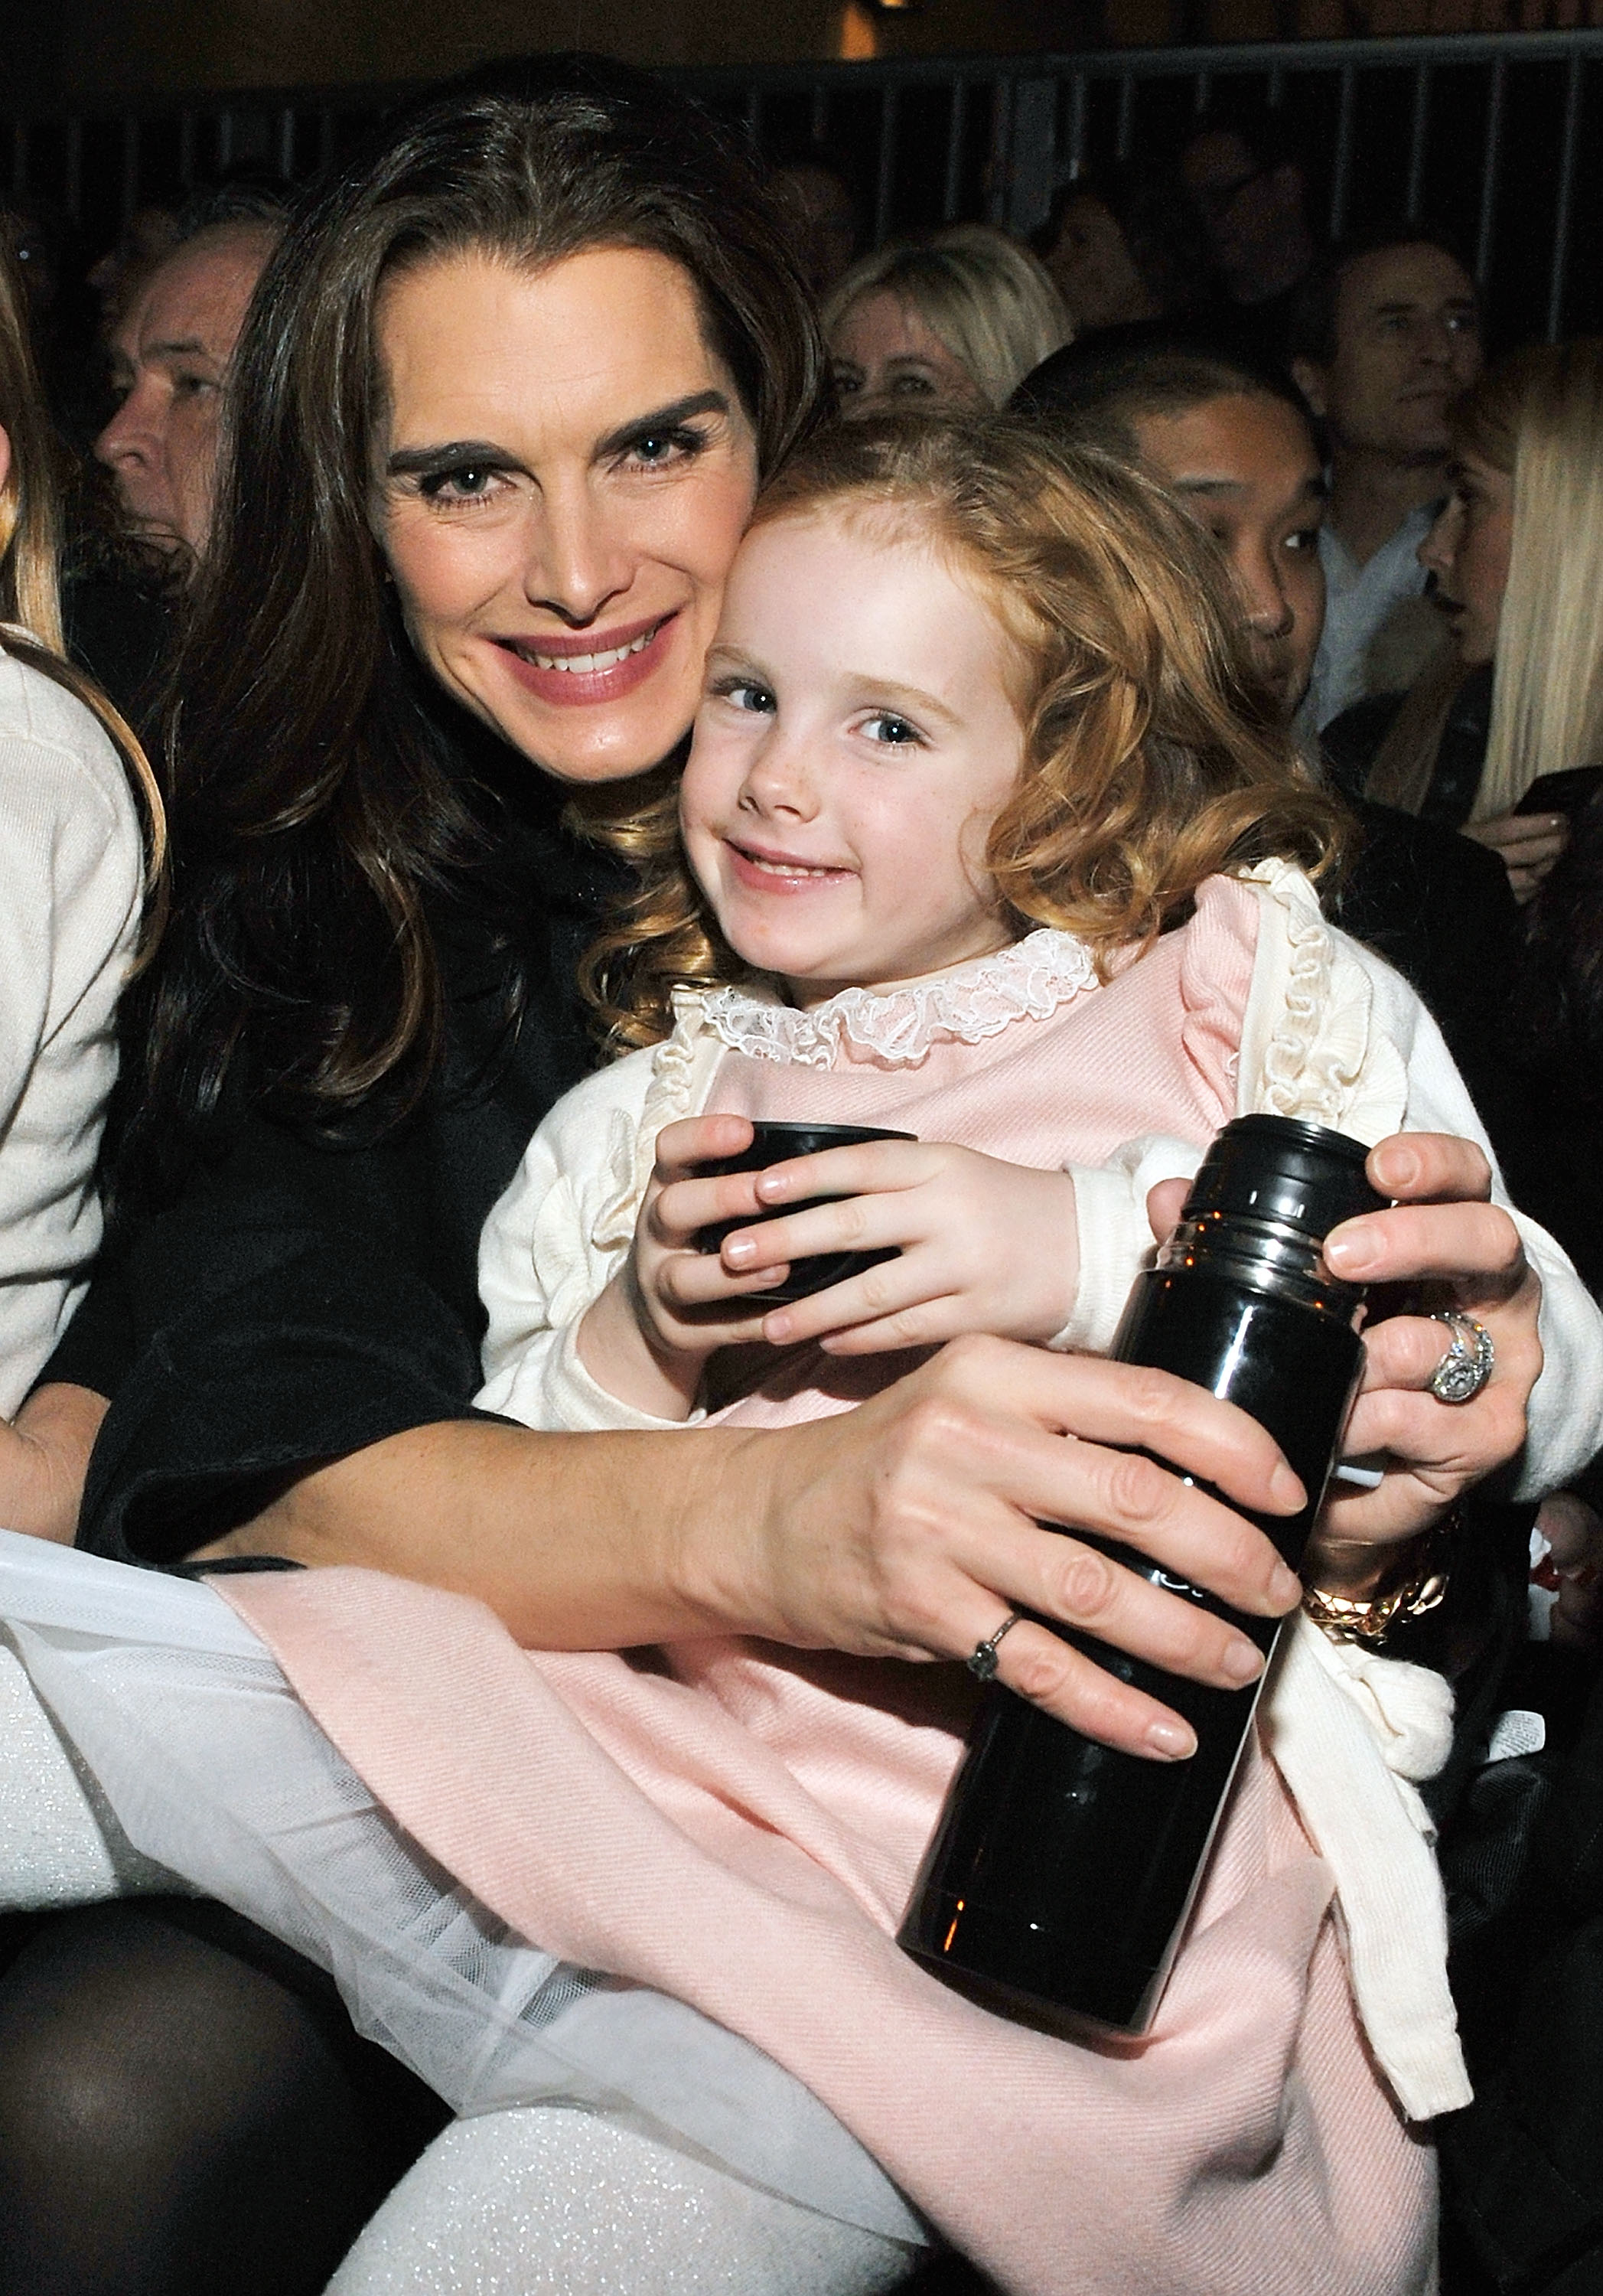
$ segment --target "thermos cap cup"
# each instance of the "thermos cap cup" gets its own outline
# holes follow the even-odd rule
[[[1296,1119],[1267,1115],[1251,1115],[1231,1121],[1215,1138],[1193,1181],[1181,1218],[1187,1222],[1219,1216],[1285,1223],[1317,1242],[1345,1219],[1386,1208],[1387,1200],[1372,1188],[1364,1175],[1368,1149],[1363,1144],[1333,1129]]]

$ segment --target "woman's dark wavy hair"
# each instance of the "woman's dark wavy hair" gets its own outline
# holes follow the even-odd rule
[[[175,1141],[204,1136],[248,1040],[253,1090],[274,1113],[318,1131],[397,1120],[417,1102],[440,1049],[443,989],[424,898],[491,850],[483,801],[465,782],[450,713],[407,647],[371,527],[371,473],[380,397],[372,344],[380,285],[400,267],[477,248],[537,267],[596,245],[641,247],[678,261],[694,282],[707,332],[754,421],[762,470],[770,473],[814,414],[823,365],[805,293],[751,166],[696,106],[647,76],[601,59],[574,56],[485,69],[411,108],[303,209],[265,272],[239,344],[213,537],[173,681],[168,745],[174,805],[175,906],[168,945],[147,1000],[148,1070],[134,1130],[169,1162]]]

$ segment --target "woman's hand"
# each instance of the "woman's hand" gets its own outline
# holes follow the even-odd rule
[[[805,1300],[770,1310],[761,1320],[761,1337],[777,1346],[818,1339],[830,1354],[862,1355],[934,1345],[971,1332],[1044,1344],[1064,1327],[1073,1311],[1079,1276],[1075,1188],[1067,1173],[1014,1165],[960,1146],[910,1141],[883,1141],[837,1148],[777,1164],[752,1177],[763,1209],[825,1198],[835,1200],[735,1233],[722,1246],[722,1266],[739,1280],[774,1279],[795,1260],[826,1253],[895,1250],[899,1256]]]
[[[95,1437],[109,1406],[104,1398],[88,1390],[64,1383],[50,1383],[34,1391],[11,1424],[0,1421],[0,1527],[70,1546],[75,1538],[86,1475]]]
[[[1570,824],[1565,814],[1509,814],[1464,825],[1463,833],[1487,847],[1503,862],[1516,901],[1523,904],[1528,902],[1568,846]]]
[[[744,1431],[682,1533],[689,1584],[704,1589],[699,1605],[781,1643],[912,1660],[967,1657],[1015,1609],[1078,1626],[1115,1649],[1219,1687],[1239,1688],[1261,1671],[1261,1655],[1247,1636],[1194,1603],[1138,1577],[1073,1534],[1081,1530],[1131,1547],[1252,1617],[1277,1617],[1296,1604],[1300,1587],[1259,1529],[1182,1477],[1209,1483],[1244,1509],[1288,1514],[1304,1503],[1300,1485],[1267,1434],[1239,1408],[1165,1373],[986,1339],[961,1338],[861,1407],[803,1427]],[[1164,1759],[1183,1758],[1195,1743],[1188,1726],[1169,1710],[1027,1619],[1010,1631],[998,1652],[1000,1679],[1067,1722],[1126,1752]]]
[[[1467,1405],[1442,1404],[1429,1391],[1429,1382],[1448,1346],[1447,1328],[1418,1314],[1395,1315],[1367,1325],[1365,1382],[1345,1439],[1348,1456],[1385,1455],[1381,1481],[1371,1490],[1335,1483],[1307,1568],[1310,1578],[1330,1592],[1361,1594],[1386,1565],[1381,1548],[1412,1536],[1446,1512],[1466,1489],[1515,1457],[1525,1440],[1528,1399],[1543,1359],[1537,1325],[1541,1288],[1511,1218],[1489,1201],[1490,1173],[1484,1153],[1469,1141],[1411,1133],[1380,1143],[1369,1156],[1368,1175],[1378,1191],[1397,1200],[1391,1210],[1343,1224],[1326,1242],[1325,1257],[1336,1274],[1371,1285],[1420,1285],[1428,1308],[1457,1308],[1482,1323],[1494,1341],[1496,1364],[1486,1387]]]

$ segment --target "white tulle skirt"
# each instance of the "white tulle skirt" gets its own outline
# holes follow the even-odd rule
[[[142,1571],[0,1530],[0,1908],[63,1906],[138,1891],[190,1890],[231,1906],[333,1974],[358,2030],[385,2046],[464,2115],[534,2103],[577,2105],[711,2163],[761,2189],[889,2240],[922,2245],[930,2234],[871,2156],[810,2092],[761,2051],[678,2001],[561,1962],[511,1932],[424,1856],[384,1812],[301,1706],[263,1644],[208,1587]]]

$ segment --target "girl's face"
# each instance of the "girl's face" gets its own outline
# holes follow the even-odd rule
[[[1009,939],[983,867],[988,831],[1019,776],[1025,735],[1010,688],[1020,674],[1017,650],[976,591],[917,533],[829,507],[764,524],[745,542],[732,574],[682,791],[681,816],[689,860],[731,946],[749,966],[781,976],[804,1005],[852,984],[877,988],[944,969],[1000,947]]]
[[[636,775],[660,762],[683,734],[694,712],[726,574],[755,497],[755,439],[731,377],[705,341],[692,283],[668,258],[634,249],[588,250],[532,274],[480,250],[438,259],[397,276],[380,296],[377,335],[388,413],[376,477],[376,526],[414,649],[447,692],[540,767],[563,782],[604,782]]]
[[[1509,577],[1512,537],[1514,489],[1512,477],[1467,453],[1452,465],[1453,490],[1419,550],[1419,562],[1437,577],[1438,596],[1452,620],[1455,644],[1463,662],[1470,668],[1493,659],[1503,598]]]

